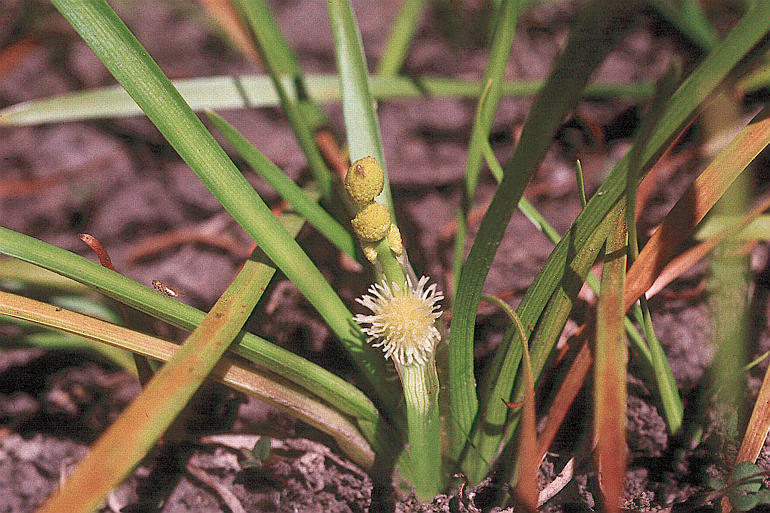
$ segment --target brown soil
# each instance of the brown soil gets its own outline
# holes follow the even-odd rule
[[[105,244],[119,272],[146,284],[157,278],[185,292],[181,300],[207,310],[230,282],[249,243],[247,238],[144,117],[25,128],[0,128],[0,166],[3,180],[42,179],[40,187],[0,198],[0,215],[3,225],[92,258],[76,234],[88,232]],[[410,496],[375,488],[367,475],[337,455],[335,446],[321,434],[252,399],[207,385],[196,397],[188,428],[195,443],[168,444],[148,457],[127,482],[111,494],[103,511],[213,512],[232,509],[215,486],[225,487],[247,511],[476,511],[487,508],[496,486],[488,481],[475,490],[458,489],[421,508]],[[14,328],[0,326],[0,336],[8,340],[0,355],[0,512],[30,512],[48,496],[101,432],[140,389],[129,375],[88,353],[40,350],[13,344]],[[379,107],[383,141],[403,235],[415,268],[447,285],[452,243],[441,234],[452,221],[459,202],[467,143],[476,102],[456,99],[389,100]],[[670,436],[645,384],[634,376],[629,387],[628,442],[632,457],[627,476],[627,508],[642,511],[665,509],[705,489],[705,476],[722,472],[735,449],[721,425],[708,418],[703,442],[679,455],[680,442]],[[4,106],[35,98],[114,83],[108,73],[46,1],[1,0],[0,39],[3,49],[33,33],[34,45],[0,76],[0,104]],[[573,168],[575,157],[583,161],[589,195],[627,149],[639,115],[634,104],[621,100],[581,102],[577,117],[566,121],[527,194],[559,231],[565,231],[579,212]],[[174,78],[261,72],[218,37],[195,3],[138,1],[112,3],[168,75]],[[679,293],[653,301],[655,326],[689,408],[713,355],[705,296]],[[479,79],[485,66],[486,2],[466,2],[466,35],[446,34],[439,12],[431,10],[421,24],[404,72]],[[258,333],[344,375],[351,371],[323,323],[289,282],[274,284]],[[642,16],[595,76],[610,83],[657,79],[675,55],[689,67],[698,53],[653,12]],[[555,2],[530,9],[522,16],[507,73],[508,78],[543,78],[565,38],[575,8],[571,3]],[[553,247],[522,215],[514,214],[485,285],[488,292],[508,294],[515,306]],[[272,6],[307,72],[334,72],[334,57],[324,3],[291,0]],[[305,162],[281,113],[276,108],[225,113],[226,117],[283,170],[295,179],[306,179]],[[541,469],[543,486],[551,481],[590,433],[588,401],[583,396]],[[365,289],[366,275],[339,272],[336,253],[307,227],[299,241],[348,303]],[[375,63],[401,1],[355,3],[368,59]],[[182,228],[229,236],[237,251],[188,242],[132,261],[132,251],[149,237]],[[642,234],[662,217],[702,163],[692,159],[674,169],[667,183],[654,192],[642,221]],[[499,159],[508,158],[530,103],[528,99],[503,99],[491,136]],[[596,475],[584,450],[575,479],[548,508],[569,511],[595,507]],[[766,317],[767,251],[761,244],[751,259],[758,276],[753,308],[757,313],[755,354],[770,348]],[[477,330],[479,366],[500,340],[506,319],[483,306]],[[251,468],[230,444],[255,443],[254,433],[274,438],[273,456],[260,468]],[[477,197],[479,204],[491,198],[495,182],[485,173]],[[702,267],[674,286],[674,290],[690,289],[706,274]],[[248,178],[271,206],[279,199],[266,184],[252,177]],[[340,106],[326,108],[335,127],[343,127]],[[751,390],[755,393],[766,363],[750,373]],[[208,436],[214,432],[242,436],[214,444]],[[592,140],[586,126],[601,126],[603,140]],[[165,337],[180,337],[178,331],[156,326]],[[763,453],[759,462],[767,467],[770,456]]]

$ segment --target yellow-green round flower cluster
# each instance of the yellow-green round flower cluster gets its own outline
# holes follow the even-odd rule
[[[362,242],[374,242],[378,241],[387,235],[390,229],[391,223],[389,210],[386,206],[375,202],[371,202],[360,210],[352,220],[351,222],[355,233]]]
[[[374,157],[368,156],[354,162],[350,167],[345,177],[345,187],[352,200],[359,208],[365,206],[371,202],[382,192],[384,185],[384,173],[380,165]]]
[[[391,223],[390,213],[387,207],[373,200],[382,192],[384,185],[384,173],[380,165],[374,157],[368,156],[353,162],[345,177],[345,188],[358,210],[351,222],[355,234],[361,243],[365,255],[370,261],[375,262],[377,255],[373,244],[387,236],[390,248],[396,255],[400,255],[403,251],[400,234],[396,226]]]

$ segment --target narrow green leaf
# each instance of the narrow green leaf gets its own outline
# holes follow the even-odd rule
[[[263,0],[233,0],[244,15],[257,41],[261,55],[269,73],[283,109],[317,182],[323,198],[327,200],[331,199],[333,184],[332,176],[314,139],[314,131],[326,122],[324,115],[318,106],[308,100],[301,68],[298,61],[285,40],[271,11]],[[284,83],[287,78],[293,84],[297,94],[296,98],[290,96]]]
[[[576,162],[576,180],[578,192],[578,198],[580,203],[581,209],[585,208],[587,203],[585,191],[583,175],[582,166],[581,162],[578,159]]]
[[[714,29],[708,21],[703,11],[697,1],[693,0],[682,0],[682,9],[678,9],[670,0],[647,0],[663,17],[683,34],[704,51],[710,51],[719,43],[719,39]]]
[[[252,145],[229,123],[212,111],[208,111],[207,115],[216,127],[244,160],[277,191],[281,197],[285,200],[306,220],[339,249],[354,259],[356,258],[356,250],[355,241],[352,234],[348,231],[315,201],[311,198],[307,194],[256,148]]]
[[[467,216],[473,202],[482,162],[483,150],[486,145],[501,95],[501,85],[507,63],[509,59],[516,27],[520,0],[505,0],[498,9],[497,20],[492,38],[489,58],[483,79],[486,85],[484,94],[480,97],[471,133],[465,168],[463,198],[457,218],[457,230],[455,234],[453,264],[454,286],[455,290],[459,279],[464,252],[468,226]]]
[[[476,311],[483,284],[504,231],[526,185],[544,156],[560,123],[576,103],[592,72],[611,48],[624,23],[618,22],[628,14],[627,5],[609,1],[594,1],[585,9],[576,23],[566,47],[557,59],[550,77],[531,109],[514,154],[505,167],[505,175],[484,217],[459,280],[451,326],[449,384],[452,413],[455,418],[453,424],[456,428],[452,438],[452,447],[456,458],[472,428],[478,409],[474,374],[473,346]],[[521,316],[525,325],[531,321]]]
[[[142,111],[125,90],[118,85],[93,90],[66,94],[24,102],[0,109],[0,126],[28,125],[89,119],[112,118],[141,115]],[[194,111],[207,109],[222,110],[280,106],[280,99],[270,76],[262,75],[246,75],[238,77],[222,76],[174,80],[173,84]],[[369,77],[372,96],[377,99],[443,97],[478,98],[483,88],[482,82],[439,77],[391,77],[374,75]],[[304,95],[318,103],[338,102],[341,98],[339,76],[330,74],[310,74],[304,78]],[[636,101],[644,100],[652,94],[652,86],[646,83],[626,84],[596,84],[588,85],[583,96],[602,98],[621,96]],[[542,86],[542,81],[509,81],[501,83],[501,96],[525,97],[536,94]],[[290,101],[297,102],[299,98],[298,87],[291,77],[283,76],[280,81]],[[758,81],[746,86],[748,91],[763,87],[766,82]]]
[[[47,331],[43,331],[39,331],[19,337],[18,341],[23,344],[27,344],[49,350],[87,351],[96,353],[118,365],[128,372],[136,374],[136,366],[133,358],[128,352],[93,341],[83,337]],[[27,327],[33,326],[39,329],[37,325],[2,315],[0,318],[3,322],[7,321],[13,324],[17,324]],[[7,339],[6,342],[15,343],[14,339]]]
[[[656,92],[636,134],[634,143],[629,154],[629,166],[625,194],[625,212],[629,250],[628,259],[630,265],[638,258],[639,252],[636,224],[636,209],[637,188],[641,171],[640,162],[646,142],[657,125],[664,112],[667,100],[675,90],[679,81],[680,69],[678,62],[674,62],[656,84]],[[644,333],[650,351],[653,377],[660,402],[670,433],[677,433],[682,424],[683,408],[678,389],[661,344],[655,333],[646,299],[643,295],[640,299],[640,311],[636,312]]]
[[[307,298],[337,335],[370,386],[385,397],[385,404],[395,405],[396,388],[385,381],[386,374],[381,355],[367,344],[359,330],[351,322],[352,316],[339,297],[305,253],[275,218],[261,199],[199,120],[152,59],[104,0],[52,0],[57,7],[115,77],[125,88],[160,131],[225,208]]]
[[[51,271],[46,270],[28,262],[14,258],[0,256],[0,283],[4,289],[15,292],[24,288],[43,289],[50,293],[83,294],[90,292],[89,288],[76,281]]]
[[[367,444],[348,419],[335,408],[325,405],[312,393],[282,379],[267,371],[243,361],[225,356],[212,371],[209,377],[270,404],[332,436],[338,443],[339,447],[354,461],[365,468],[371,468],[373,457]],[[56,347],[57,339],[65,337],[68,342],[74,339],[99,351],[113,351],[127,355],[122,349],[160,361],[168,361],[180,347],[176,344],[142,333],[37,301],[0,291],[0,316],[36,326],[44,326],[60,331],[39,333],[26,337],[46,347]],[[125,362],[135,370],[134,360],[129,356]],[[389,446],[381,446],[384,451]]]
[[[484,101],[479,103],[478,110],[471,132],[465,171],[465,177],[466,209],[473,198],[477,184],[483,156],[482,152],[483,144],[488,138],[501,95],[501,86],[506,66],[510,56],[517,23],[520,0],[503,0],[496,17],[497,21],[491,44],[489,58],[482,82],[490,85]]]
[[[393,220],[395,215],[380,135],[379,124],[373,106],[373,100],[369,87],[366,63],[359,33],[350,4],[347,0],[328,0],[327,5],[332,33],[334,39],[336,56],[343,101],[343,110],[347,139],[351,162],[367,156],[374,156],[385,171],[385,184],[382,192],[376,199],[389,207]]]
[[[715,215],[710,217],[700,225],[698,229],[693,236],[694,239],[701,241],[707,240],[715,236],[724,229],[738,222],[741,218],[738,216],[717,216]],[[758,217],[748,224],[738,232],[732,235],[736,240],[746,241],[749,240],[770,240],[770,215],[763,215]]]
[[[387,41],[381,58],[378,64],[377,75],[395,75],[399,73],[404,61],[410,44],[418,27],[427,4],[427,0],[404,0]]]

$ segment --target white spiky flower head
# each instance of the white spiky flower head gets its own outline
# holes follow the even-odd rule
[[[403,366],[415,364],[424,365],[432,359],[436,345],[440,339],[440,334],[435,325],[442,313],[438,302],[444,298],[442,292],[438,291],[435,283],[425,288],[430,278],[423,276],[414,287],[409,277],[403,290],[395,282],[388,286],[385,280],[370,287],[368,293],[355,300],[370,310],[372,315],[355,315],[354,320],[362,326],[362,331],[368,336],[367,342],[377,341],[372,347],[382,347],[386,359],[392,357],[394,361]]]

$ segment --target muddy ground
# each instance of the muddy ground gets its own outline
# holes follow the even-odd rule
[[[157,278],[185,293],[179,299],[207,310],[231,281],[249,245],[248,239],[146,119],[137,118],[0,129],[0,180],[32,180],[34,189],[1,189],[1,224],[93,259],[76,235],[84,231],[97,237],[109,251],[118,271],[146,284]],[[388,490],[374,490],[367,475],[343,459],[328,438],[259,402],[214,386],[206,386],[197,396],[189,428],[191,442],[155,451],[108,500],[103,511],[144,512],[159,509],[165,513],[235,511],[216,487],[225,487],[247,511],[474,511],[488,506],[489,487],[441,498],[421,509],[413,499]],[[140,388],[131,376],[90,353],[43,350],[14,343],[15,327],[0,327],[3,343],[0,358],[0,512],[29,512],[39,505]],[[451,264],[451,223],[459,203],[466,149],[476,102],[459,98],[384,101],[380,107],[382,135],[402,232],[415,268],[447,286]],[[629,388],[628,437],[630,453],[626,507],[638,511],[669,509],[674,502],[688,502],[705,489],[706,476],[721,473],[736,449],[718,424],[708,423],[703,441],[680,456],[643,381],[633,374]],[[1,0],[0,43],[5,48],[27,37],[32,44],[0,74],[0,105],[114,83],[109,74],[48,3],[24,0]],[[526,195],[562,233],[580,212],[572,165],[581,158],[590,195],[617,160],[627,151],[640,114],[633,102],[621,99],[582,101],[575,116],[566,121]],[[117,10],[167,74],[173,78],[262,72],[229,46],[194,2],[114,1]],[[696,288],[707,272],[701,266],[652,303],[654,322],[688,406],[713,356],[706,294]],[[486,2],[465,2],[462,34],[451,33],[437,8],[431,8],[422,22],[405,67],[405,73],[479,79],[485,67]],[[654,12],[644,12],[597,73],[596,80],[620,83],[658,78],[675,57],[689,70],[699,52]],[[276,280],[255,329],[259,334],[345,375],[351,370],[323,323],[290,283]],[[554,56],[565,40],[576,6],[560,1],[529,9],[521,16],[507,79],[544,79]],[[552,249],[550,243],[518,213],[513,216],[486,283],[486,292],[504,295],[515,306]],[[334,72],[335,63],[324,2],[272,2],[279,21],[307,72]],[[279,109],[222,113],[274,162],[296,180],[307,180],[305,161]],[[660,219],[705,162],[698,156],[698,126],[677,151],[687,158],[672,159],[667,179],[653,191],[640,224],[643,235]],[[298,239],[348,304],[367,287],[365,273],[340,272],[336,253],[307,227]],[[548,483],[589,435],[590,410],[583,396],[542,467],[542,485]],[[369,63],[377,60],[400,2],[354,2]],[[502,162],[510,155],[531,100],[508,98],[502,100],[492,134],[493,147]],[[765,313],[768,269],[766,246],[760,243],[753,252],[755,322],[751,354],[770,349]],[[553,510],[584,510],[597,504],[596,476],[585,453],[575,480],[553,502]],[[479,367],[500,340],[507,321],[492,309],[483,305],[477,330]],[[229,240],[225,247],[189,241],[138,255],[138,247],[184,228],[206,237],[216,232]],[[274,457],[266,469],[249,468],[233,447],[254,442],[256,433],[274,438]],[[479,204],[491,198],[495,183],[485,171],[476,197]],[[249,179],[271,206],[279,200],[269,187],[250,174]],[[339,105],[325,108],[337,130],[343,126]],[[750,388],[755,394],[765,363],[750,373]],[[736,14],[726,10],[714,21],[728,29]],[[180,340],[182,333],[156,324],[159,334]],[[746,109],[762,100],[761,95],[745,101]],[[759,461],[767,468],[770,457],[764,452]],[[224,441],[210,436],[223,433],[231,436]],[[582,304],[575,318],[586,315]]]

